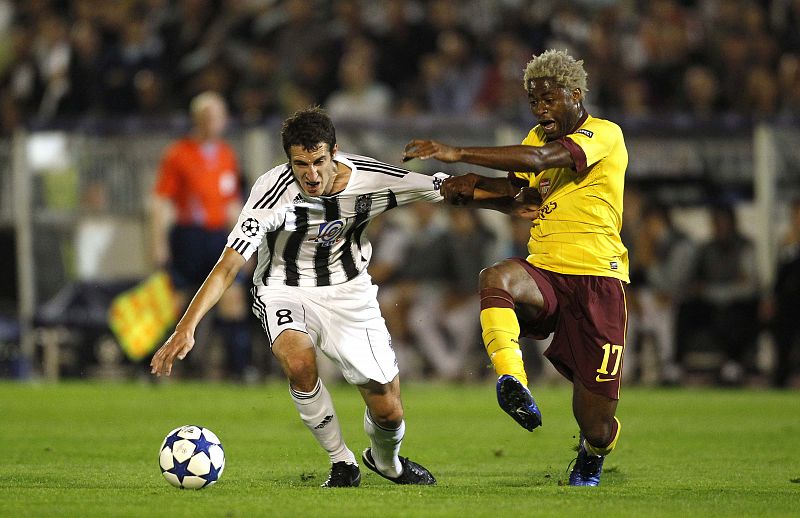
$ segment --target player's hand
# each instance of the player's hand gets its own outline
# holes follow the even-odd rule
[[[539,210],[543,201],[539,192],[535,188],[529,187],[522,187],[514,198],[511,215],[524,219],[531,220],[538,219],[540,214]]]
[[[476,186],[480,179],[479,176],[473,173],[469,173],[462,176],[458,176],[450,177],[444,180],[440,188],[440,192],[446,201],[454,205],[464,205],[473,199]]]
[[[158,350],[152,358],[150,363],[151,369],[151,373],[159,377],[163,375],[170,376],[173,364],[176,359],[183,360],[190,350],[193,348],[195,341],[192,333],[183,331],[177,329],[170,337]]]
[[[460,154],[458,148],[453,147],[434,140],[412,140],[405,146],[403,158],[403,162],[416,158],[424,160],[432,158],[449,163],[460,161]]]

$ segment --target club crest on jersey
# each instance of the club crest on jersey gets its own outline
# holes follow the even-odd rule
[[[438,177],[433,177],[433,190],[435,191],[439,191],[441,186],[443,182],[443,179]]]
[[[260,228],[259,224],[257,220],[253,218],[248,218],[242,222],[241,227],[242,232],[248,237],[253,237],[257,236]]]
[[[339,241],[344,230],[345,222],[341,220],[334,220],[336,221],[326,222],[319,225],[319,231],[317,236],[310,240],[326,247],[330,246]]]
[[[589,130],[581,128],[581,129],[576,130],[576,133],[579,133],[591,138],[593,137],[593,132]]]
[[[551,183],[549,178],[543,178],[539,183],[539,191],[542,197],[543,197],[548,193]]]
[[[357,196],[355,203],[355,212],[358,214],[366,214],[370,212],[371,206],[372,201],[370,195],[365,194]]]

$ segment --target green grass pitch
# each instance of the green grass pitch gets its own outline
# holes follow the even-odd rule
[[[436,487],[398,487],[363,468],[361,488],[326,490],[317,487],[327,478],[328,460],[299,420],[282,382],[250,387],[221,384],[127,384],[69,383],[54,385],[0,383],[0,440],[3,468],[0,477],[0,516],[167,516],[207,517],[288,516],[464,517],[587,516],[800,516],[800,394],[791,392],[728,390],[624,390],[618,413],[624,429],[617,449],[607,460],[600,488],[574,488],[562,485],[576,440],[568,387],[533,388],[544,417],[544,426],[529,434],[498,409],[491,381],[471,385],[405,384],[403,391],[408,429],[402,453],[430,468],[440,481]],[[157,449],[166,432],[185,423],[209,427],[222,439],[228,465],[217,485],[201,491],[174,489],[160,476]],[[348,445],[359,456],[368,443],[362,429],[363,405],[354,387],[331,386]]]

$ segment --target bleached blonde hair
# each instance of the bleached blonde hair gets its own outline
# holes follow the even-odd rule
[[[220,106],[224,109],[226,109],[226,101],[218,92],[208,90],[210,91],[204,91],[193,98],[190,103],[190,114],[195,117],[210,105],[216,105]]]
[[[553,78],[556,83],[563,86],[569,90],[579,89],[582,93],[588,91],[587,84],[587,74],[583,66],[583,60],[576,60],[565,50],[550,49],[534,57],[528,62],[524,72],[524,88],[529,91],[531,79],[548,78]]]

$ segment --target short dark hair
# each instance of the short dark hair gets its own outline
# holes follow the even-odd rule
[[[321,143],[328,143],[328,150],[332,151],[336,141],[335,127],[327,114],[318,105],[310,108],[299,110],[284,121],[281,131],[282,145],[288,158],[290,154],[290,148],[295,145],[299,145],[308,151],[315,149]]]

